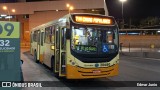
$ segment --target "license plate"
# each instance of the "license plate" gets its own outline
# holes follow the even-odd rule
[[[93,70],[93,73],[101,73],[101,71],[99,70]]]

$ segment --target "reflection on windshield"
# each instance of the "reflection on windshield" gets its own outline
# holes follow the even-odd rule
[[[118,44],[118,41],[117,30],[112,27],[113,28],[102,28],[104,29],[100,28],[91,27],[79,26],[72,26],[72,40],[71,44],[72,46],[72,50],[73,50],[79,53],[81,52],[86,53],[106,53],[111,51],[115,51],[116,48]]]

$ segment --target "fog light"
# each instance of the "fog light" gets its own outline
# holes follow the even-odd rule
[[[75,62],[72,62],[72,65],[75,65]]]

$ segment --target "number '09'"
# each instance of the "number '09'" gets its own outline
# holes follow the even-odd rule
[[[14,29],[14,28],[13,24],[9,23],[7,23],[4,25],[4,29],[3,31],[3,27],[0,23],[0,36],[2,34],[4,30],[7,32],[7,36],[10,36],[12,33]]]

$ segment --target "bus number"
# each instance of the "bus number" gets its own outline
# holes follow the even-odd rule
[[[14,29],[14,28],[13,24],[9,23],[7,23],[4,25],[4,29],[3,31],[3,27],[0,23],[0,36],[2,34],[4,30],[7,32],[7,36],[10,36],[12,33]]]
[[[0,46],[10,46],[10,41],[8,40],[0,40]]]

